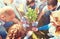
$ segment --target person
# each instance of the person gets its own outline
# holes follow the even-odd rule
[[[44,24],[43,25],[49,24],[50,22],[49,16],[53,10],[54,11],[55,11],[60,9],[60,4],[59,6],[58,0],[47,0],[47,4],[43,9],[39,15],[37,21],[42,20]]]
[[[59,38],[60,39],[59,36],[60,35],[59,32],[57,37],[56,34],[56,33],[60,31],[60,10],[58,10],[53,12],[52,12],[50,16],[50,23],[41,27],[35,28],[33,26],[32,30],[34,31],[47,30],[49,31],[48,36],[52,37],[48,39],[58,39]]]
[[[0,19],[6,22],[7,22],[11,21],[15,23],[19,23],[19,21],[15,16],[15,14],[13,8],[9,6],[4,6],[6,7],[1,8],[0,13]]]
[[[36,2],[36,10],[38,14],[38,17],[39,17],[39,15],[40,15],[44,7],[47,5],[47,0],[36,0],[37,2]],[[43,21],[43,18],[40,19],[39,21],[37,20],[36,23],[38,23],[36,24],[37,26],[41,26],[44,25],[44,21]],[[39,19],[39,18],[36,18]],[[38,25],[37,24],[38,24]],[[40,25],[39,25],[40,24]]]
[[[22,39],[24,36],[26,31],[21,24],[15,24],[13,25],[9,28],[8,33],[6,39]]]
[[[4,7],[0,9],[0,35],[1,35],[2,39],[5,39],[7,34],[7,30],[6,29],[7,29],[15,23],[19,22],[15,20],[15,15],[13,9],[10,7],[8,8],[8,6]],[[13,18],[14,18],[14,20],[12,21]],[[15,22],[14,21],[15,20]],[[13,22],[14,22],[14,23]]]
[[[19,12],[21,11],[19,10],[23,11],[24,13],[25,9],[24,7],[25,7],[25,3],[22,3],[26,1],[24,0],[20,0],[22,1],[16,0],[5,0],[3,1],[7,7],[8,6],[9,6],[13,8],[16,16],[20,21],[21,17],[19,16],[21,16]],[[22,7],[19,5],[23,4],[24,6]],[[8,1],[9,1],[9,2],[8,3]],[[20,8],[21,8],[22,9],[20,9]],[[23,10],[23,8],[24,8],[24,9]]]
[[[0,22],[2,25],[0,26],[3,26],[6,30],[7,32],[9,28],[10,27],[14,24],[21,24],[21,23],[15,16],[15,14],[12,8],[8,6],[6,6],[0,9],[0,18],[1,22]]]
[[[28,5],[31,9],[35,9],[36,7],[35,8],[36,4],[35,6],[35,0],[27,0],[27,7]]]

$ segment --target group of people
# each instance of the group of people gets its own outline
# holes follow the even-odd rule
[[[60,39],[60,6],[58,0],[0,0],[0,39],[30,39],[29,37],[32,35],[32,33],[37,31],[41,31],[41,30],[48,30],[49,33],[47,35],[51,37],[49,39]],[[29,12],[27,11],[27,7],[33,8],[32,9],[35,9],[38,14],[37,14],[38,15],[37,20],[31,24],[34,24],[40,27],[37,27],[36,26],[31,28],[31,30],[27,30],[28,27],[30,26],[27,24],[27,25],[24,25],[24,20],[25,22],[27,21],[26,18],[23,17],[25,15],[26,12]],[[43,22],[44,24],[42,24]],[[41,21],[41,22],[40,22]],[[25,23],[26,24],[26,23]],[[42,24],[42,25],[41,25]],[[28,26],[27,25],[28,25]],[[26,27],[27,27],[27,28]],[[48,38],[47,38],[48,39]]]

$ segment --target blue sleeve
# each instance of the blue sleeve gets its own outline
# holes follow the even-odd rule
[[[38,28],[38,30],[48,30],[49,29],[49,25],[48,24],[41,27]]]
[[[0,34],[2,37],[2,39],[5,39],[7,35],[7,32],[3,26],[0,26]]]
[[[5,28],[8,28],[14,24],[13,22],[6,22],[4,25]]]

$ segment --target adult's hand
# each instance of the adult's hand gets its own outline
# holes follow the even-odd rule
[[[38,28],[34,27],[32,27],[32,31],[36,32],[37,30],[38,32]]]

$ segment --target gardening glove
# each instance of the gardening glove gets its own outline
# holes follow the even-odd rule
[[[32,26],[37,26],[38,24],[37,20],[36,22],[32,23]]]
[[[23,24],[24,29],[25,28],[29,27],[29,25],[27,24]]]
[[[33,33],[33,31],[28,31],[27,35],[23,38],[25,39],[29,39],[29,38]]]

